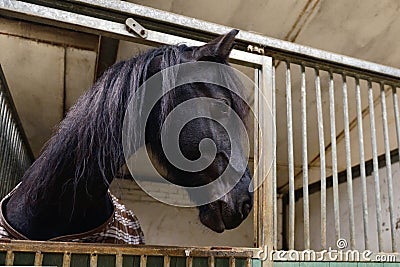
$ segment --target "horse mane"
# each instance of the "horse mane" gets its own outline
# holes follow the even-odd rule
[[[89,185],[104,183],[108,187],[111,180],[116,174],[124,162],[122,143],[122,134],[123,122],[126,109],[133,95],[143,97],[145,93],[135,94],[137,90],[146,79],[151,62],[156,58],[160,58],[160,70],[181,63],[181,54],[191,48],[184,45],[175,45],[152,49],[133,58],[119,62],[107,69],[95,84],[80,97],[76,103],[68,112],[65,118],[55,130],[53,135],[45,145],[39,157],[24,174],[26,204],[35,205],[51,193],[52,188],[72,187],[75,195],[77,190],[85,190],[90,195]],[[234,108],[242,118],[249,108],[232,93]],[[172,95],[162,100],[160,116],[165,116],[172,104]],[[55,184],[55,177],[64,177],[64,184],[59,185]]]

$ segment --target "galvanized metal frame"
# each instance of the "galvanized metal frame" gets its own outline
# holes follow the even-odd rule
[[[347,177],[349,199],[350,246],[355,248],[354,208],[350,152],[347,92],[347,77],[354,77],[356,81],[357,116],[359,135],[359,144],[360,164],[364,204],[363,209],[364,229],[368,229],[368,217],[365,177],[366,176],[363,146],[362,117],[359,80],[382,83],[392,87],[397,131],[397,139],[400,146],[400,122],[396,88],[399,84],[400,70],[393,68],[357,59],[299,45],[247,32],[241,31],[237,36],[238,46],[232,53],[233,62],[256,68],[256,76],[263,93],[270,97],[273,116],[276,117],[275,73],[276,65],[280,60],[286,63],[287,117],[291,118],[292,109],[290,95],[291,91],[290,64],[300,65],[304,76],[306,67],[314,69],[315,75],[320,143],[321,177],[321,245],[326,247],[326,188],[325,151],[326,147],[324,143],[321,98],[320,71],[326,71],[330,74],[329,85],[331,122],[331,138],[335,139],[334,119],[333,74],[340,74],[343,79],[344,132],[345,136]],[[69,0],[65,1],[29,0],[33,3],[11,0],[0,2],[0,15],[7,16],[79,31],[146,44],[174,44],[184,42],[190,45],[200,45],[206,40],[218,34],[226,33],[230,28],[122,1],[110,0]],[[263,245],[276,246],[277,238],[274,232],[277,226],[276,187],[276,130],[275,125],[272,129],[273,140],[264,140],[257,130],[255,141],[256,155],[265,149],[265,143],[270,141],[273,145],[272,153],[273,161],[272,171],[266,169],[264,165],[258,167],[257,178],[268,177],[256,195],[257,202],[255,217],[257,224],[255,245],[261,249]],[[293,146],[292,142],[293,136],[289,123],[288,132],[288,153],[292,160],[289,160],[289,230],[289,248],[294,248],[294,205],[295,197],[293,165]],[[128,17],[133,17],[148,29],[148,37],[144,39],[126,31],[123,21]],[[384,124],[386,165],[391,163],[387,132],[386,104],[384,98],[384,90],[381,90],[381,104]],[[307,140],[305,109],[304,101],[306,97],[305,82],[302,86],[303,142]],[[246,52],[248,45],[256,45],[264,48],[265,56]],[[335,202],[335,235],[340,238],[339,207]],[[307,171],[303,169],[303,196],[308,204],[308,187]],[[338,176],[334,158],[333,160],[334,169],[333,174],[335,196],[337,194]],[[306,141],[303,145],[303,166],[308,163]],[[256,96],[255,109],[263,119],[264,107],[260,107]],[[305,247],[309,248],[309,226],[305,226]],[[365,231],[365,247],[369,248],[368,235]],[[305,203],[304,218],[308,217],[308,207]],[[374,167],[376,171],[376,156],[374,152]],[[336,154],[336,146],[332,145],[333,154]],[[391,171],[389,167],[387,176],[391,179]],[[389,192],[394,189],[389,181]],[[391,211],[393,206],[391,192]],[[394,233],[392,233],[392,243],[394,238]],[[374,143],[373,136],[370,142]],[[391,217],[392,227],[394,221]],[[394,252],[398,248],[393,247]]]
[[[0,193],[0,197],[4,196],[19,182],[22,177],[23,173],[33,161],[34,157],[20,120],[5,78],[1,65],[0,66],[0,149],[1,153],[0,158],[0,178],[1,184]]]

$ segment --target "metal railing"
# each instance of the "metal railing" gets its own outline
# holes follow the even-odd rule
[[[400,199],[394,197],[394,178],[399,183],[400,176],[393,177],[393,159],[398,160],[399,134],[399,118],[397,88],[400,84],[400,77],[396,80],[342,65],[326,64],[305,59],[300,61],[287,55],[273,55],[275,72],[282,74],[276,78],[275,92],[286,105],[286,114],[282,111],[277,115],[279,119],[288,122],[277,126],[277,136],[286,136],[287,141],[277,142],[280,149],[277,154],[277,176],[281,179],[287,178],[287,183],[277,187],[278,193],[283,195],[283,227],[282,246],[286,249],[324,249],[328,247],[336,247],[336,240],[343,239],[349,240],[348,249],[365,249],[382,252],[398,252],[396,225],[396,207],[400,204]],[[360,196],[362,224],[356,224],[354,195]],[[320,225],[320,234],[316,235],[316,229],[310,233],[310,210],[313,210],[313,218],[320,220],[314,226]],[[310,202],[310,191],[320,194],[320,203]],[[297,109],[293,109],[294,91],[300,99]],[[314,149],[317,145],[309,145],[309,140],[318,143],[318,152]],[[300,70],[296,78],[292,78],[296,68]],[[297,118],[296,126],[292,118],[295,111]],[[328,227],[328,212],[333,223]],[[339,181],[339,173],[347,177]],[[346,188],[340,186],[340,182],[346,182]],[[327,204],[328,192],[332,202]],[[363,232],[362,236],[355,237],[357,232]],[[287,152],[283,153],[283,146],[287,146]],[[392,121],[389,126],[388,113]],[[354,181],[358,183],[358,187],[353,186]],[[385,194],[386,200],[380,195]],[[383,216],[388,217],[384,222]],[[353,105],[349,105],[350,98]],[[384,172],[378,170],[383,167]],[[376,240],[373,245],[371,239]],[[297,210],[303,213],[298,215]],[[345,222],[343,214],[347,217]]]
[[[0,264],[10,266],[19,266],[23,265],[28,266],[61,266],[65,267],[88,266],[94,267],[98,266],[133,267],[147,267],[160,266],[167,267],[174,266],[178,267],[193,266],[234,267],[247,267],[254,266],[253,256],[256,251],[253,249],[241,248],[229,249],[205,247],[201,248],[197,247],[175,247],[137,246],[133,246],[94,244],[87,244],[51,242],[16,241],[12,241],[8,243],[0,244]]]
[[[33,155],[24,132],[11,96],[4,74],[0,64],[0,199],[4,196],[19,182],[25,171],[29,167],[33,160]]]

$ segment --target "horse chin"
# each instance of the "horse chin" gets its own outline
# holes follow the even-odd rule
[[[201,223],[207,227],[215,232],[220,233],[224,232],[225,230],[229,230],[238,227],[245,218],[241,218],[232,214],[232,212],[223,201],[216,201],[209,204],[199,207],[200,213],[199,211],[199,216]]]

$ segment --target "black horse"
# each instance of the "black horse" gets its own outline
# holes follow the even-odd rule
[[[238,30],[233,30],[227,34],[219,37],[203,46],[189,47],[185,45],[169,46],[154,49],[128,60],[117,63],[108,69],[89,91],[85,93],[70,110],[42,151],[41,154],[24,175],[21,183],[8,198],[4,200],[1,209],[4,221],[17,232],[29,239],[36,240],[47,240],[61,236],[83,233],[99,227],[109,220],[115,211],[108,192],[109,185],[125,161],[122,144],[123,119],[129,102],[144,81],[162,69],[185,62],[208,61],[226,64]],[[199,153],[199,142],[205,138],[211,138],[217,146],[217,156],[210,166],[204,170],[194,173],[178,170],[167,161],[160,145],[160,129],[167,114],[178,104],[193,97],[208,97],[222,101],[229,106],[243,119],[249,111],[248,107],[238,95],[218,86],[195,83],[178,87],[174,92],[163,97],[155,107],[146,126],[146,144],[157,157],[159,162],[169,172],[168,179],[175,183],[191,186],[207,184],[217,177],[230,163],[225,155],[230,155],[231,145],[227,141],[226,134],[217,123],[199,119],[189,123],[180,134],[180,146],[184,155],[195,160]],[[199,216],[202,223],[214,231],[219,232],[237,227],[248,215],[253,205],[253,197],[249,190],[252,177],[247,167],[240,181],[222,198],[211,203],[199,206]],[[220,116],[231,116],[222,110]],[[241,158],[240,154],[233,158]]]

